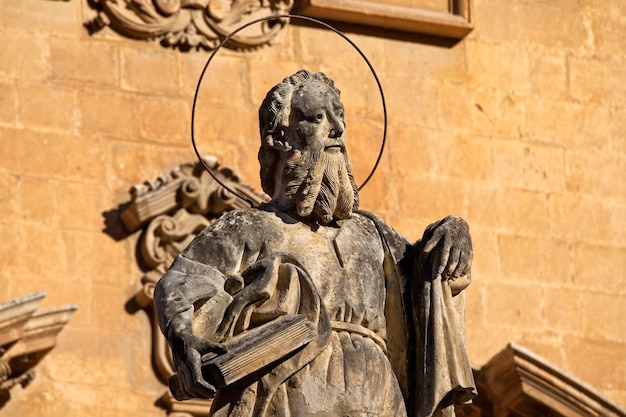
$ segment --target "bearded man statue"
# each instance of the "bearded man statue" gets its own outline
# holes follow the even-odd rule
[[[473,251],[467,222],[452,215],[427,227],[422,238],[413,245],[374,214],[359,210],[358,192],[346,153],[344,113],[339,91],[325,74],[301,70],[270,90],[259,110],[261,142],[259,153],[262,187],[272,200],[256,208],[228,212],[199,234],[174,262],[155,288],[155,304],[161,329],[171,345],[177,375],[172,390],[177,399],[213,398],[211,416],[454,416],[454,405],[468,402],[477,394],[464,344],[464,290],[470,282]],[[306,322],[307,338],[300,341],[300,333],[280,333],[281,324],[296,316]],[[220,358],[225,358],[227,371],[214,364]],[[254,342],[240,342],[254,333]]]

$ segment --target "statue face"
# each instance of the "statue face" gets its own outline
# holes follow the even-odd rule
[[[338,95],[329,87],[315,80],[301,84],[293,94],[291,106],[290,125],[295,128],[298,141],[295,146],[301,149],[308,147],[319,151],[334,152],[343,151],[345,126],[344,119],[344,108]]]

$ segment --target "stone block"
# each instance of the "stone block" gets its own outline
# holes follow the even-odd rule
[[[153,164],[152,156],[157,152],[154,145],[143,143],[122,142],[114,141],[106,141],[105,149],[107,164],[114,179],[121,184],[127,184],[132,185],[141,183],[147,179],[155,177],[156,170]]]
[[[539,355],[553,364],[562,368],[564,364],[564,350],[562,346],[562,342],[563,338],[561,334],[552,332],[545,332],[526,332],[521,336],[517,342],[519,345],[524,347]]]
[[[64,82],[72,82],[84,84],[93,84],[114,87],[119,86],[119,54],[117,48],[114,44],[99,42],[72,40],[64,38],[51,38],[49,45],[51,75],[53,79]]]
[[[596,197],[572,193],[556,193],[548,195],[548,206],[550,222],[550,234],[556,237],[571,240],[580,240],[606,242],[611,239],[613,233],[612,222],[613,218],[611,204],[605,200]]]
[[[504,43],[509,43],[514,41],[519,35],[518,24],[515,14],[507,7],[504,12],[500,4],[492,1],[479,1],[474,3],[474,12],[472,16],[475,28],[469,35],[475,37],[489,43],[499,42]]]
[[[488,326],[492,328],[496,326],[509,326],[517,331],[521,333],[525,331],[538,331],[543,329],[543,311],[545,306],[542,288],[534,283],[520,280],[515,283],[503,282],[486,284],[485,296],[486,321]],[[503,267],[503,273],[506,277],[506,268]]]
[[[452,83],[465,83],[467,76],[465,43],[461,42],[449,48],[444,48],[440,45],[425,43],[398,43],[396,47],[389,46],[385,50],[384,58],[385,66],[385,77],[404,78],[409,82],[416,79],[443,79]],[[348,66],[356,67],[354,62]]]
[[[609,142],[606,150],[610,152],[614,152],[622,155],[626,155],[626,142],[625,138],[626,126],[626,102],[623,106],[610,108],[610,125],[608,126],[610,130],[610,142]]]
[[[532,44],[565,50],[576,50],[587,38],[582,16],[577,7],[556,7],[554,3],[526,2],[517,2],[513,10],[516,22],[515,27],[517,31],[516,42],[520,45]],[[566,1],[572,6],[572,1]]]
[[[554,51],[547,51],[543,48],[531,49],[530,56],[530,92],[538,98],[566,99],[568,95],[568,72],[567,59],[563,52],[558,50]]]
[[[141,137],[149,141],[153,141],[167,143],[177,145],[185,145],[190,146],[190,135],[191,105],[185,100],[181,100],[154,98],[144,98],[139,103],[139,127]]]
[[[374,120],[352,115],[346,115],[346,132],[345,140],[353,174],[358,185],[362,184],[371,171],[375,164],[382,144],[383,124],[382,120]],[[393,156],[392,147],[395,152],[398,146],[404,146],[404,150],[408,144],[412,144],[410,147],[415,150],[415,137],[407,138],[406,141],[395,138],[392,141],[392,133],[388,132],[387,144],[383,153],[380,170],[375,174],[377,175],[390,169],[390,160]]]
[[[556,100],[540,97],[527,98],[525,128],[525,132],[529,140],[535,142],[565,146],[570,146],[581,141],[580,137],[584,134],[585,118],[586,110],[584,106],[565,100]]]
[[[10,149],[4,148],[0,155],[0,165],[7,171],[24,175],[47,176],[51,178],[78,179],[85,181],[102,181],[104,177],[103,155],[98,141],[66,134],[47,132],[39,132],[22,129],[12,129],[0,128],[0,136],[11,140],[12,145]]]
[[[466,290],[466,328],[469,328],[479,326],[484,326],[485,320],[485,313],[484,288],[485,284],[479,280],[474,280]]]
[[[19,211],[18,188],[18,184],[19,178],[15,175],[5,173],[0,171],[0,210],[3,214],[4,221],[12,221],[16,216]]]
[[[57,36],[72,37],[77,38],[85,34],[81,19],[81,4],[77,2],[47,2],[43,3],[37,0],[13,0],[0,3],[0,28],[18,32],[40,32],[45,31],[53,34]]]
[[[433,176],[429,176],[418,173],[413,173],[406,176],[402,186],[397,186],[396,191],[400,197],[396,209],[410,217],[417,216],[427,219],[430,222],[441,219],[448,215],[456,215],[464,218],[466,211],[464,201],[464,185],[462,180]]]
[[[18,105],[17,94],[17,89],[13,83],[9,82],[0,82],[0,125],[6,125],[10,127],[15,127],[17,124]]]
[[[512,235],[499,235],[498,240],[500,258],[503,280],[539,284],[545,283],[572,287],[572,283],[569,273],[570,258],[569,245],[567,241],[548,238],[535,238]]]
[[[475,104],[473,93],[467,85],[459,84],[450,84],[443,82],[437,85],[437,126],[454,126],[458,128],[470,129],[484,121],[484,117],[482,113]],[[475,123],[476,116],[475,113],[481,113]],[[406,120],[410,124],[410,118]]]
[[[582,335],[585,320],[583,312],[583,305],[586,295],[584,291],[579,288],[566,288],[562,286],[544,285],[543,287],[545,298],[545,327],[549,330],[561,334],[567,334]]]
[[[31,222],[40,222],[49,225],[56,224],[57,220],[56,214],[55,197],[53,190],[54,184],[49,178],[25,177],[20,177],[18,184],[18,195],[20,217],[24,220]]]
[[[609,77],[607,62],[593,57],[570,55],[567,58],[569,81],[569,92],[573,99],[598,103],[606,99],[607,95],[610,93],[609,86],[607,81]]]
[[[574,243],[572,249],[571,270],[572,280],[576,285],[586,289],[607,294],[613,293],[626,294],[624,287],[624,283],[626,279],[626,248],[614,247],[602,245],[596,245],[585,243]],[[615,311],[620,305],[614,305],[609,308],[610,311]],[[622,300],[621,309],[626,305]]]
[[[590,384],[595,388],[601,391],[616,387],[622,387],[626,386],[626,361],[624,361],[624,343],[594,339],[576,336],[565,336],[563,343],[565,354],[565,370],[585,382]]]
[[[83,133],[123,138],[129,140],[135,139],[137,135],[137,98],[130,94],[104,90],[88,90],[79,92],[78,98],[81,120],[81,129]]]
[[[597,2],[601,4],[602,10],[587,9],[584,15],[588,23],[589,28],[588,30],[592,35],[594,50],[593,48],[594,55],[605,58],[611,59],[617,56],[623,58],[624,51],[616,51],[615,46],[620,44],[626,35],[626,25],[622,22],[622,17],[626,11],[626,7],[620,2],[603,3]]]
[[[435,168],[434,144],[436,135],[440,133],[428,128],[420,126],[408,126],[405,128],[399,129],[392,125],[388,129],[387,141],[385,152],[389,157],[389,162],[391,171],[402,177],[410,173],[432,174]],[[366,157],[371,159],[371,154]],[[352,130],[352,126],[347,127]]]
[[[221,104],[225,102],[245,103],[249,102],[244,58],[236,55],[230,56],[224,49],[215,57],[205,71],[198,94],[197,111],[201,112],[217,104]],[[192,102],[200,76],[209,57],[205,54],[186,54],[179,57],[180,74],[182,88],[181,93],[190,106]]]
[[[626,290],[621,293],[602,294],[591,292],[587,292],[584,297],[583,306],[581,311],[584,318],[584,333],[587,338],[596,339],[612,340],[618,342],[626,343],[626,320],[623,319],[626,315]],[[620,271],[622,279],[625,277],[624,272]]]
[[[526,49],[515,44],[492,44],[477,40],[466,42],[466,54],[468,78],[468,85],[472,88],[494,88],[523,95],[527,94],[530,88],[530,65],[529,54]]]
[[[128,292],[138,281],[141,274],[136,269],[136,261],[134,257],[128,250],[131,244],[119,246],[115,240],[101,233],[72,230],[64,233],[64,239],[68,256],[68,265],[74,276],[78,278],[88,276],[93,277],[91,281],[92,285],[106,285],[116,286],[122,291]],[[90,258],[90,262],[82,262],[85,258]]]
[[[548,208],[548,199],[546,194],[542,192],[503,188],[499,192],[500,201],[502,205],[501,226],[511,233],[515,232],[524,235],[545,236],[549,229]]]
[[[511,342],[519,342],[523,335],[523,331],[517,326],[511,323],[501,324],[488,323],[488,325],[467,327],[466,332],[466,342],[469,358],[471,362],[474,366],[484,365]],[[491,320],[494,318],[487,315],[487,320]]]
[[[469,215],[466,219],[470,225],[470,232],[472,237],[472,241],[474,253],[472,272],[474,283],[484,281],[499,282],[502,277],[499,259],[499,251],[497,243],[497,237],[494,229],[489,229],[474,225]]]
[[[178,96],[179,92],[179,77],[177,65],[177,54],[173,51],[167,50],[156,45],[151,48],[137,48],[125,47],[121,48],[121,84],[122,90],[139,92],[157,95]]]
[[[43,227],[39,224],[25,224],[21,226],[25,238],[19,246],[21,249],[17,265],[24,271],[28,271],[31,274],[37,275],[45,279],[66,277],[68,272],[67,263],[67,254],[65,242],[59,236],[59,230],[48,227]],[[47,285],[37,289],[33,289],[33,292],[47,287]]]
[[[622,203],[620,204],[615,204],[612,208],[609,215],[610,220],[611,224],[610,229],[613,233],[613,241],[617,246],[622,247],[626,246],[626,203]]]
[[[468,180],[482,180],[493,177],[493,169],[492,140],[488,137],[477,135],[468,130],[457,131],[453,130],[433,132],[428,145],[433,156],[433,171],[435,175],[462,178]]]
[[[493,134],[493,125],[495,129],[499,136],[513,138],[522,137],[526,135],[526,128],[525,121],[526,117],[527,97],[504,89],[495,90],[495,95],[489,96],[487,101],[481,101],[481,108],[491,127],[487,126],[489,130],[488,134]],[[490,113],[486,113],[490,107],[492,111]]]
[[[558,147],[507,140],[497,139],[493,141],[494,167],[494,177],[499,179],[500,184],[512,187],[546,192],[563,191],[565,187],[565,151]]]
[[[21,87],[18,91],[19,107],[19,118],[20,124],[33,128],[46,129],[63,132],[76,132],[77,128],[78,115],[76,110],[77,106],[77,95],[76,91],[65,87],[60,87],[51,85],[35,84],[30,84]]]
[[[46,40],[43,36],[21,33],[8,32],[4,30],[4,26],[0,25],[3,29],[0,32],[3,42],[0,52],[0,78],[7,78],[11,80],[21,79],[19,81],[43,81],[47,79],[49,75],[48,48]]]
[[[623,178],[626,158],[622,155],[594,149],[590,149],[580,150],[573,149],[565,151],[566,177],[567,191],[582,193],[602,197],[613,198],[626,195],[626,181],[616,181],[617,178]]]
[[[103,195],[100,184],[90,182],[86,183],[80,182],[59,181],[54,184],[55,206],[55,213],[58,219],[59,226],[65,230],[89,230],[94,231],[99,230],[102,224],[102,213],[105,208],[102,199]]]
[[[21,264],[21,258],[22,242],[25,237],[23,230],[17,222],[13,221],[10,222],[6,220],[0,222],[0,250],[3,255],[3,264],[8,276],[2,278],[6,285],[7,288],[13,287],[14,278],[11,273],[15,271]],[[9,297],[5,300],[9,300],[16,297]],[[24,295],[23,293],[16,296]]]
[[[393,115],[394,119],[398,118],[404,121],[406,125],[413,126],[420,126],[432,128],[438,128],[439,122],[437,115],[439,111],[438,98],[438,85],[429,80],[420,78],[414,80],[410,85],[410,89],[400,78],[392,76],[389,82],[385,84],[384,89],[388,114],[388,119]],[[380,103],[380,98],[377,98],[376,104]],[[350,107],[346,107],[346,111],[350,112]]]
[[[626,141],[615,140],[611,138],[613,125],[620,123],[615,116],[611,114],[612,111],[606,103],[595,105],[589,103],[585,105],[584,118],[584,123],[581,131],[577,135],[574,131],[571,137],[572,141],[567,143],[568,146],[574,147],[602,149],[607,151],[611,143],[616,142],[626,143]]]
[[[522,235],[542,236],[549,230],[547,195],[541,192],[518,189],[490,186],[483,184],[476,184],[476,186],[468,187],[468,218],[478,225],[504,230],[510,233],[518,233]]]

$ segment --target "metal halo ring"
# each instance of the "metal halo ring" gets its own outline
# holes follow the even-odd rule
[[[368,66],[377,84],[381,97],[383,113],[383,132],[380,150],[375,163],[371,171],[367,177],[358,188],[359,191],[365,187],[372,177],[377,169],[382,157],[386,143],[387,129],[387,112],[385,99],[381,83],[372,65],[360,48],[344,34],[332,26],[324,22],[314,18],[306,16],[293,14],[277,14],[256,19],[241,26],[226,36],[218,46],[213,50],[206,63],[199,77],[195,92],[192,106],[191,123],[191,139],[193,148],[199,161],[215,181],[228,191],[237,197],[247,202],[252,207],[256,206],[254,202],[247,198],[243,197],[231,189],[215,176],[199,153],[195,139],[195,113],[197,100],[201,84],[207,69],[217,52],[233,37],[238,33],[250,26],[261,22],[289,18],[299,19],[312,22],[329,29],[341,37],[351,45],[361,56]]]

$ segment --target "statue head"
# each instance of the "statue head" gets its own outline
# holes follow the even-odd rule
[[[312,217],[325,225],[335,219],[348,218],[358,207],[358,190],[353,178],[345,147],[344,136],[345,132],[344,109],[340,99],[340,92],[334,85],[333,81],[323,74],[300,70],[270,90],[259,110],[261,145],[258,156],[261,167],[261,182],[263,190],[272,197],[274,202],[283,208],[294,207],[298,215],[303,218]]]

